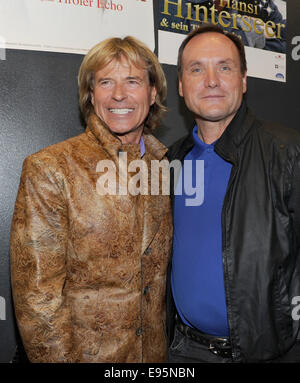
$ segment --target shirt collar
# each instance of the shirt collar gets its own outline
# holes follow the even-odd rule
[[[120,150],[124,150],[132,152],[137,159],[143,156],[147,153],[151,156],[149,157],[161,160],[167,152],[167,148],[158,140],[153,136],[147,127],[145,127],[139,145],[134,144],[132,145],[122,145],[121,140],[111,133],[107,127],[99,117],[95,113],[91,113],[87,126],[86,130],[87,134],[91,136],[95,140],[99,142],[107,153],[114,158],[118,158],[118,154]]]
[[[194,154],[198,155],[202,155],[207,149],[211,148],[213,149],[215,144],[217,141],[214,142],[210,144],[208,144],[202,141],[198,135],[198,128],[196,124],[193,129],[192,134],[194,142],[195,146],[194,144],[193,150]]]

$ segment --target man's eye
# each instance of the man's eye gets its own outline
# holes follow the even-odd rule
[[[231,69],[228,65],[224,65],[220,67],[220,70],[223,71],[230,71]]]
[[[137,80],[131,79],[129,81],[128,79],[128,84],[131,85],[138,85],[139,83]]]
[[[105,87],[110,85],[111,83],[111,81],[107,80],[104,80],[100,81],[99,85]]]
[[[199,73],[203,70],[199,67],[193,67],[192,69],[191,67],[191,72],[194,73]]]

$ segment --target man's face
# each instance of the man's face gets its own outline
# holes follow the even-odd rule
[[[150,87],[147,71],[129,64],[124,57],[120,61],[114,60],[105,67],[96,72],[94,78],[94,88],[91,94],[91,101],[94,107],[95,112],[106,124],[111,131],[120,136],[122,142],[124,142],[124,137],[136,136],[136,133],[143,131],[144,122],[149,112],[150,107],[155,101],[156,91],[155,87]]]
[[[246,74],[241,74],[239,54],[237,48],[231,40],[222,34],[213,32],[209,32],[196,36],[190,40],[183,51],[182,60],[182,76],[179,82],[179,94],[184,97],[186,105],[190,111],[194,113],[196,122],[198,126],[203,121],[223,122],[226,126],[231,120],[237,111],[241,104],[243,95],[246,91]]]

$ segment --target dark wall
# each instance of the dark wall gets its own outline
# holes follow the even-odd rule
[[[15,357],[17,338],[12,306],[9,277],[9,239],[10,225],[23,161],[26,156],[42,148],[82,132],[83,128],[80,120],[77,98],[77,73],[82,59],[80,55],[61,54],[40,52],[9,50],[6,53],[6,60],[0,61],[0,119],[1,123],[0,136],[0,188],[1,192],[0,207],[0,296],[5,299],[5,320],[3,320],[3,300],[0,299],[0,353],[0,362],[9,362]],[[300,61],[292,61],[292,38],[300,35],[300,28],[296,25],[300,15],[300,1],[290,1],[288,5],[288,25],[287,84],[251,78],[248,79],[248,102],[258,115],[265,119],[278,121],[286,125],[300,130],[298,119],[300,115],[300,103],[298,93],[300,86]],[[192,121],[182,101],[177,95],[176,67],[163,65],[168,81],[168,91],[167,104],[169,111],[163,125],[156,133],[163,143],[169,145],[185,134]],[[156,31],[159,22],[158,1],[154,0]]]
[[[0,320],[0,362],[10,361],[15,353],[15,336],[9,279],[9,239],[10,225],[23,161],[26,156],[44,147],[60,141],[77,134],[83,130],[80,122],[77,98],[77,73],[82,57],[78,55],[57,54],[51,53],[7,50],[5,61],[0,61],[0,82],[1,86],[0,101],[0,119],[1,123],[0,138],[1,149],[0,154],[0,186],[1,190],[0,209],[0,234],[1,238],[0,257],[0,296],[4,297],[6,302],[6,320]]]

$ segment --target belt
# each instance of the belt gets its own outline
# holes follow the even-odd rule
[[[232,351],[231,344],[229,338],[225,337],[219,337],[207,334],[195,329],[188,326],[183,323],[177,314],[175,317],[178,330],[184,335],[189,338],[207,347],[209,351],[216,355],[220,356],[224,358],[232,358]]]

